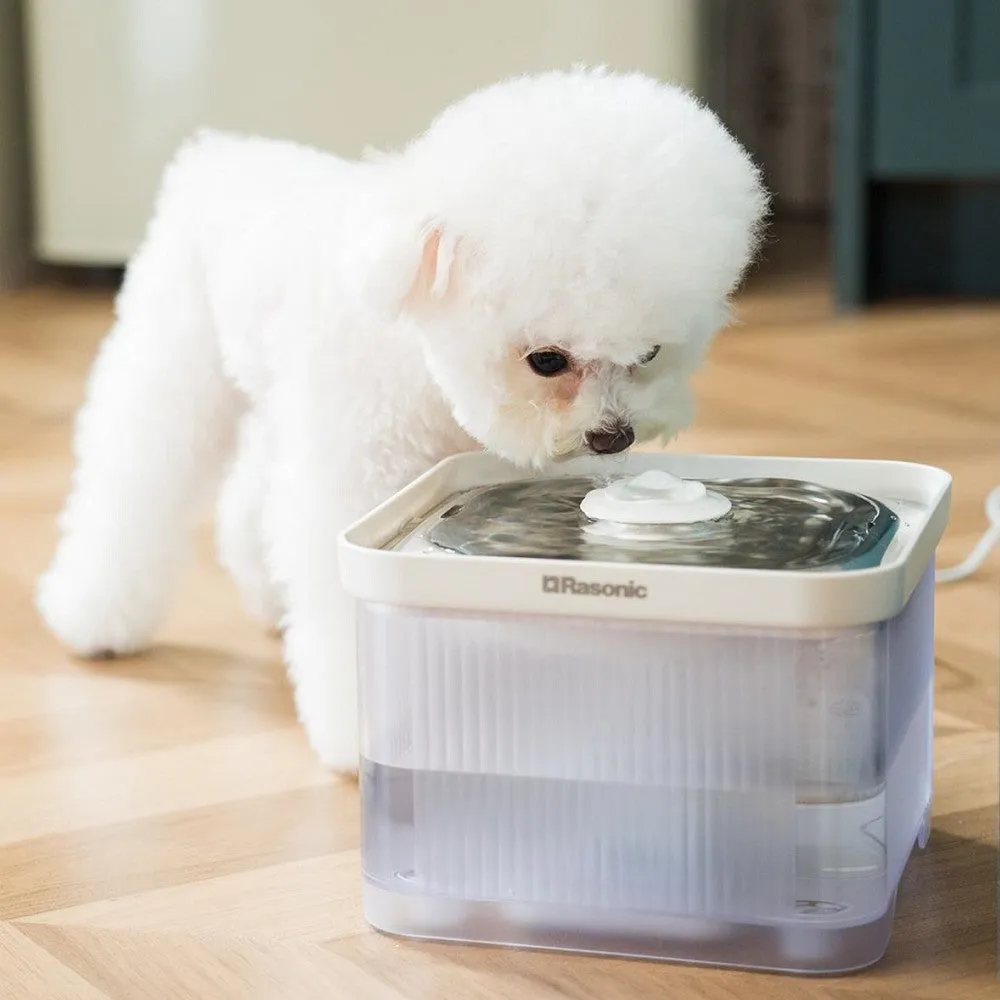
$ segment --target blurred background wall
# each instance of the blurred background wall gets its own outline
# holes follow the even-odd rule
[[[421,130],[441,107],[470,90],[514,73],[585,63],[643,71],[689,88],[711,103],[762,164],[777,198],[778,213],[823,218],[830,209],[835,0],[419,0],[0,0],[0,285],[27,281],[31,261],[80,267],[121,266],[141,238],[162,168],[182,139],[204,125],[294,139],[354,157],[367,145],[393,147]]]
[[[644,71],[702,92],[708,87],[705,49],[710,2],[695,0],[425,0],[406,4],[395,0],[168,0],[26,0],[36,198],[35,248],[49,261],[101,264],[120,263],[135,246],[147,217],[160,171],[179,141],[203,125],[295,139],[353,157],[367,144],[391,148],[421,130],[441,107],[474,88],[508,75],[583,62]]]
[[[295,139],[353,157],[366,145],[396,146],[422,129],[441,107],[470,90],[511,74],[584,63],[643,71],[692,89],[718,109],[768,168],[784,208],[822,212],[827,204],[829,147],[824,131],[830,97],[826,63],[812,57],[830,46],[829,0],[530,0],[365,0],[51,0],[0,0],[5,12],[3,70],[13,79],[26,67],[33,186],[33,251],[43,262],[81,265],[120,265],[135,248],[149,213],[160,172],[178,143],[199,126],[211,126]],[[15,54],[17,6],[24,9],[25,58]],[[15,212],[27,203],[27,177],[20,177],[17,197],[3,184]]]
[[[851,309],[885,297],[1000,296],[1000,60],[1000,0],[495,0],[0,0],[0,285],[24,282],[32,261],[81,267],[121,266],[140,240],[161,171],[180,141],[202,125],[286,137],[354,157],[367,145],[394,147],[421,130],[442,106],[477,87],[516,73],[586,63],[645,72],[690,88],[714,107],[761,164],[775,197],[776,215],[816,221],[832,230],[832,286],[839,306]]]

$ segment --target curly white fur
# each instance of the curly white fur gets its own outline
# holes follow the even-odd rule
[[[95,363],[75,434],[76,468],[53,563],[39,583],[38,606],[51,630],[71,649],[84,656],[133,653],[149,645],[164,612],[203,498],[227,469],[218,509],[219,552],[255,617],[284,629],[285,652],[300,717],[319,758],[337,770],[354,771],[358,762],[353,608],[339,585],[336,538],[344,525],[450,453],[482,446],[525,467],[584,449],[588,432],[630,423],[639,441],[672,436],[691,420],[690,376],[728,314],[728,299],[754,251],[768,202],[755,166],[710,112],[679,90],[640,76],[581,70],[515,79],[478,92],[450,108],[402,152],[355,163],[288,143],[205,133],[183,147],[166,173],[148,236],[128,267],[115,323]],[[567,371],[541,379],[524,360],[542,346],[565,353]],[[656,346],[660,354],[646,366],[637,362]]]

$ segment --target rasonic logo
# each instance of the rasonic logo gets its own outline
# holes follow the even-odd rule
[[[627,584],[617,584],[581,581],[571,576],[542,576],[542,592],[549,594],[569,594],[586,596],[633,599],[646,599],[648,592],[646,586],[636,585],[632,580]]]

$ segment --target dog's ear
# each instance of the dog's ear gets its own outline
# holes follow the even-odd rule
[[[404,227],[385,233],[371,245],[366,283],[372,306],[390,318],[397,317],[402,310],[414,311],[429,307],[443,300],[454,287],[456,256],[458,242],[447,225],[439,219],[430,219],[419,225]]]
[[[448,227],[436,220],[422,227],[420,243],[421,249],[419,268],[404,303],[414,309],[444,299],[452,285],[457,245],[457,241]]]

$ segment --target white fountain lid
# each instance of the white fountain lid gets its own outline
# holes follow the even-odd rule
[[[651,484],[646,472],[668,472],[673,491],[677,479],[699,483],[745,478],[775,478],[805,481],[880,499],[899,517],[899,526],[878,566],[869,569],[820,572],[647,564],[601,560],[571,565],[559,558],[498,558],[435,552],[421,532],[430,514],[464,491],[523,480],[525,472],[489,456],[474,453],[446,459],[339,534],[339,569],[344,586],[354,599],[424,613],[432,609],[475,614],[542,614],[694,625],[791,629],[837,629],[885,621],[901,611],[920,581],[932,575],[934,553],[948,521],[952,477],[944,470],[916,464],[887,461],[752,456],[630,454],[612,462],[589,456],[565,461],[555,476],[605,476],[610,469],[644,489]],[[671,494],[672,503],[698,491],[694,490]],[[403,547],[395,548],[399,537],[408,539]],[[591,527],[614,525],[595,521]]]

